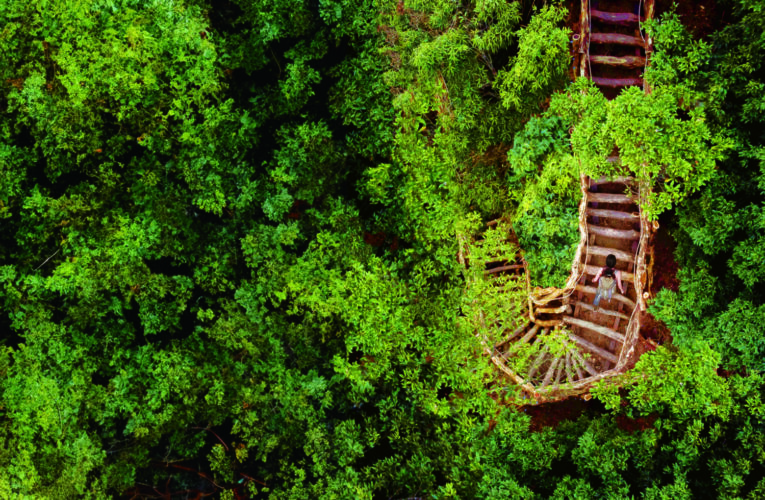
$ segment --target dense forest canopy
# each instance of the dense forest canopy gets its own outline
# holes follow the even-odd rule
[[[587,80],[570,81],[570,22],[579,3],[558,1],[306,0],[3,0],[0,4],[0,326],[0,498],[192,497],[209,493],[224,498],[765,498],[765,45],[763,0],[706,0],[702,27],[693,1],[666,8],[645,27],[656,45],[645,76],[654,92],[628,89],[611,101]],[[650,312],[672,335],[622,377],[593,389],[594,399],[552,425],[481,357],[474,315],[518,315],[517,303],[497,296],[457,260],[460,242],[474,238],[484,222],[502,216],[517,237],[537,286],[562,286],[577,244],[578,175],[616,173],[605,157],[618,146],[626,169],[655,187],[647,211],[666,229],[679,269],[654,268],[667,284],[650,304]]]

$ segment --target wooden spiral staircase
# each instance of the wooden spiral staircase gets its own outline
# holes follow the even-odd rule
[[[528,318],[513,330],[498,324],[500,341],[492,345],[486,337],[482,339],[485,352],[496,366],[536,402],[551,401],[586,392],[596,381],[623,373],[633,361],[640,328],[640,311],[644,309],[650,288],[652,257],[649,241],[657,226],[650,223],[641,211],[641,201],[648,187],[637,185],[631,177],[591,179],[583,175],[580,179],[582,196],[579,208],[580,240],[567,283],[563,288],[532,289],[523,260],[494,264],[485,272],[495,276],[508,273],[526,281],[528,294]],[[611,98],[620,88],[643,84],[642,76],[651,47],[651,40],[640,33],[640,21],[653,17],[653,0],[613,1],[582,0],[579,29],[573,38],[575,77],[590,78]],[[610,253],[615,256],[625,290],[623,295],[616,289],[611,300],[601,299],[599,311],[592,304],[598,286],[591,281]],[[525,363],[514,362],[524,348],[527,355]],[[552,335],[558,335],[558,344],[546,341]],[[607,159],[618,164],[618,154]]]

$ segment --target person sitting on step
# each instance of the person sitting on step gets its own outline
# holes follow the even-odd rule
[[[615,286],[618,285],[621,294],[624,295],[625,291],[622,284],[620,271],[615,269],[616,262],[616,258],[613,254],[609,254],[606,258],[606,266],[601,268],[593,279],[593,283],[598,283],[597,292],[593,304],[596,312],[599,308],[599,304],[602,297],[605,295],[610,303]]]

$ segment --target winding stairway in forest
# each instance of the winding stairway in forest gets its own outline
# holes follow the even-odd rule
[[[580,240],[567,283],[563,288],[531,289],[524,260],[496,263],[485,272],[492,275],[509,274],[526,281],[528,296],[528,317],[519,327],[511,329],[498,325],[503,334],[493,347],[484,340],[485,351],[495,365],[537,402],[551,401],[586,392],[596,381],[625,372],[634,360],[640,327],[640,311],[644,309],[650,287],[652,260],[650,240],[656,227],[647,220],[640,207],[646,187],[637,186],[632,177],[591,179],[583,175],[580,179],[582,196],[579,207]],[[642,75],[651,46],[651,40],[641,34],[640,22],[653,16],[653,0],[581,1],[581,17],[573,39],[574,77],[591,78],[609,98],[624,87],[643,84]],[[625,289],[623,296],[615,289],[611,302],[603,299],[597,312],[592,304],[597,289],[592,280],[609,254],[615,255]],[[524,346],[531,346],[531,355],[524,363],[512,362]],[[558,344],[545,340],[553,334],[564,337]],[[618,153],[607,159],[618,164]]]

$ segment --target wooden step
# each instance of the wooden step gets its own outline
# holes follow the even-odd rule
[[[490,269],[484,270],[484,274],[488,275],[489,274],[494,274],[510,270],[515,270],[522,269],[524,265],[514,264],[512,265],[507,265],[494,268]]]
[[[639,23],[641,20],[639,16],[633,13],[621,12],[607,12],[594,9],[591,9],[590,13],[592,18],[611,24],[626,25]]]
[[[638,240],[640,237],[640,232],[630,229],[619,229],[595,225],[589,224],[587,227],[589,233],[611,238],[631,240]]]
[[[551,363],[542,382],[541,387],[547,386],[551,381],[554,373],[557,366],[560,362],[562,358],[555,358]]]
[[[628,306],[631,310],[635,308],[635,303],[627,297],[617,292],[614,292],[612,298],[612,299],[622,303]],[[595,287],[583,285],[576,285],[575,288],[578,291],[589,294],[594,296],[597,292],[597,289]]]
[[[581,371],[580,366],[585,368],[586,371],[591,375],[597,375],[598,373],[582,355],[576,348],[569,350],[573,358],[576,358],[577,363],[573,363],[578,374],[580,379],[583,379],[584,377]]]
[[[595,77],[590,78],[596,85],[606,87],[618,87],[641,86],[643,85],[643,80],[640,78],[615,78]]]
[[[592,331],[609,338],[617,341],[623,344],[625,340],[625,336],[622,334],[609,328],[592,322],[569,316],[565,316],[563,319],[564,323]]]
[[[603,209],[587,208],[586,213],[587,215],[611,219],[630,221],[636,222],[639,221],[639,213],[635,212],[627,212]]]
[[[611,203],[620,204],[630,203],[634,203],[634,198],[631,196],[623,194],[611,193],[587,192],[587,202]]]
[[[566,353],[566,382],[570,384],[574,383],[574,376],[573,369],[571,366],[571,351],[570,351]]]
[[[634,184],[634,177],[624,176],[616,176],[612,177],[602,177],[598,179],[590,179],[590,185],[598,185],[615,183],[627,185],[631,185]]]
[[[610,254],[612,254],[619,260],[629,263],[634,260],[634,255],[630,253],[621,250],[604,247],[594,246],[588,246],[587,252],[591,255],[606,257]]]
[[[546,344],[545,346],[543,346],[541,351],[537,357],[532,364],[527,374],[527,380],[530,381],[540,367],[543,365],[545,356],[546,356],[549,348]]]
[[[586,274],[589,275],[594,276],[598,273],[601,268],[597,266],[586,265],[584,269]],[[634,282],[634,273],[629,273],[625,271],[620,271],[621,277],[622,282]]]
[[[624,45],[633,46],[644,47],[645,43],[642,38],[634,36],[615,33],[591,33],[590,38],[591,43]]]
[[[593,64],[600,64],[604,65],[622,67],[641,68],[645,67],[646,60],[645,57],[639,56],[623,56],[619,57],[615,56],[599,55],[592,55],[589,60]]]
[[[521,338],[519,342],[521,343],[525,343],[529,341],[536,334],[540,327],[538,324],[534,324],[534,326]]]
[[[519,327],[509,336],[499,343],[495,345],[495,350],[499,350],[503,346],[511,341],[523,332],[524,332],[527,327],[532,323],[530,322],[526,322]]]
[[[574,334],[574,333],[567,331],[567,334],[570,339],[579,345],[590,351],[592,353],[614,364],[618,363],[618,357],[611,353]]]

